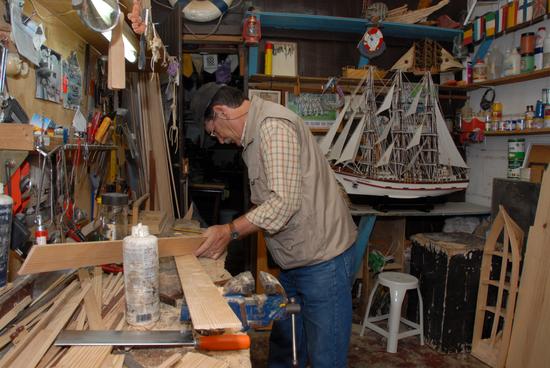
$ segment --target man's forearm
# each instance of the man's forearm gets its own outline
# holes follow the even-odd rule
[[[242,238],[259,231],[262,230],[262,229],[251,222],[246,218],[246,215],[243,215],[233,221],[233,226],[234,224],[235,229],[239,234],[239,238]]]

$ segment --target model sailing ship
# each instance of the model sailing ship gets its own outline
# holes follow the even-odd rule
[[[468,167],[458,151],[446,126],[438,101],[437,92],[430,73],[426,73],[418,86],[411,91],[405,87],[403,72],[397,71],[381,106],[377,107],[372,71],[360,82],[340,113],[337,120],[320,143],[321,149],[333,166],[337,178],[347,193],[353,195],[386,196],[391,198],[408,199],[439,196],[466,189],[468,182]],[[346,122],[339,136],[335,139],[338,130],[347,114]],[[356,103],[355,95],[364,87],[360,100]]]

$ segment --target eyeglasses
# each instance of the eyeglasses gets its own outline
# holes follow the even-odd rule
[[[211,137],[217,137],[217,136],[215,132],[215,123],[216,115],[215,113],[211,120],[212,128],[208,133]]]

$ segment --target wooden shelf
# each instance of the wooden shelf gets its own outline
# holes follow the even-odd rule
[[[29,124],[0,123],[0,150],[17,150],[30,151],[34,150],[34,145],[33,126]]]
[[[293,13],[267,12],[255,11],[253,12],[247,12],[245,16],[254,14],[261,21],[262,27],[268,28],[309,31],[319,31],[364,34],[368,26],[375,24],[363,18],[351,18]],[[462,34],[462,30],[451,29],[414,24],[409,24],[389,22],[380,22],[380,26],[383,30],[385,37],[393,37],[415,39],[429,38],[435,40],[452,42],[456,36]]]
[[[550,77],[550,68],[547,68],[539,70],[533,72],[520,74],[519,75],[509,76],[487,81],[474,83],[464,86],[439,86],[445,90],[456,90],[469,91],[490,86],[495,86],[511,84],[523,82],[548,77]]]
[[[504,131],[489,131],[484,133],[485,136],[514,136],[529,135],[533,135],[550,134],[550,128],[543,128],[539,129],[526,129],[522,130]]]

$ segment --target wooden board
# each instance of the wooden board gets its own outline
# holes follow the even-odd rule
[[[26,124],[0,124],[0,150],[25,150],[32,151],[34,147],[33,126]]]
[[[180,368],[178,367],[187,368],[229,368],[228,364],[220,360],[198,353],[192,353],[190,352],[185,355],[178,364],[173,367]]]
[[[20,276],[21,275],[91,266],[113,263],[120,263],[123,261],[122,252],[122,241],[105,241],[101,242],[90,242],[76,243],[56,244],[41,246],[33,246],[23,265],[19,271]],[[205,238],[201,236],[190,236],[186,237],[158,238],[159,253],[159,257],[176,256],[191,254],[201,245]]]
[[[526,368],[550,367],[550,350],[547,346],[550,336],[550,229],[548,225],[550,218],[550,170],[547,168],[543,180],[534,225],[530,228],[520,285],[517,305],[506,367],[511,368],[521,367]]]
[[[189,308],[191,318],[194,329],[199,330],[224,329],[241,329],[242,325],[239,319],[233,312],[204,269],[194,255],[187,255],[175,257],[178,272],[184,293],[186,302]]]

